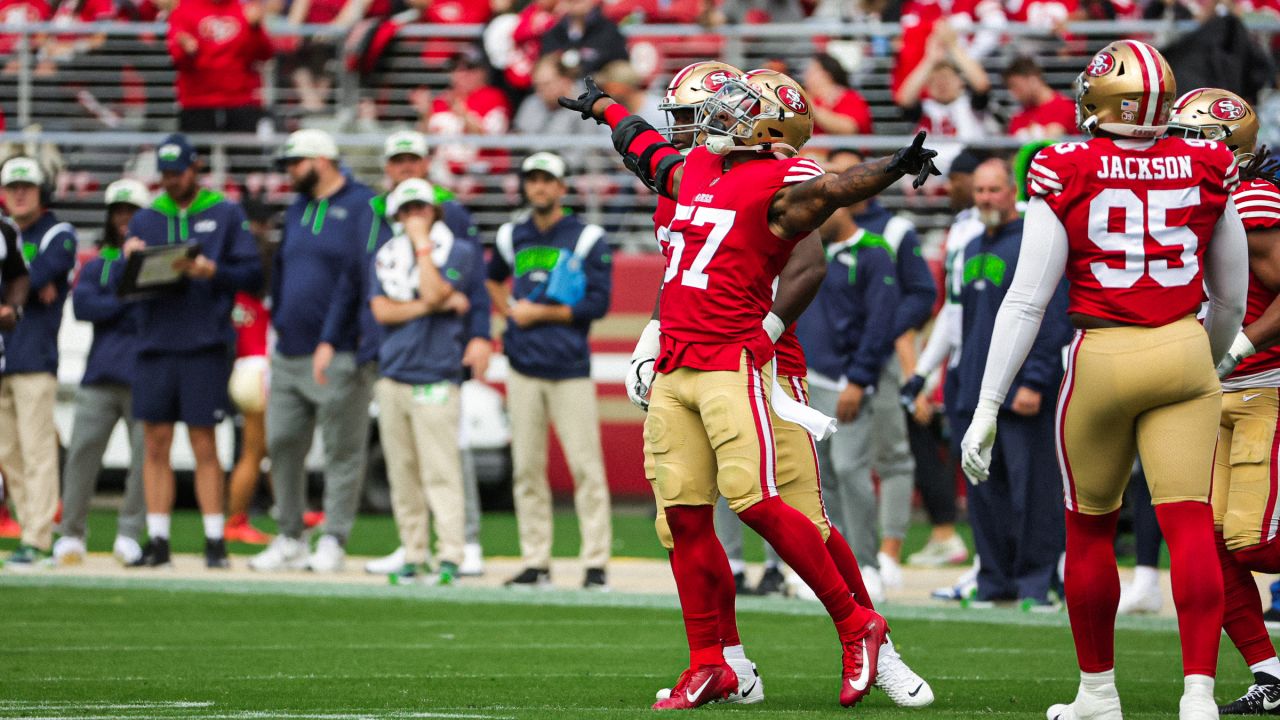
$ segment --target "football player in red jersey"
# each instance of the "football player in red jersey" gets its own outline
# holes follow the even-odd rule
[[[778,472],[779,497],[811,519],[825,538],[825,546],[858,603],[874,609],[864,586],[858,564],[844,537],[828,522],[820,491],[818,471],[812,436],[801,425],[773,416]],[[695,114],[729,79],[742,77],[741,70],[720,62],[705,61],[691,64],[675,74],[659,107],[669,113],[672,123],[666,131],[673,145],[684,153],[693,148],[699,135]],[[825,275],[824,251],[819,236],[811,235],[798,243],[779,276],[774,301],[774,317],[802,312]],[[763,685],[754,664],[746,658],[737,630],[735,614],[736,587],[731,573],[715,580],[720,599],[718,620],[724,656],[739,678],[739,688],[727,698],[730,703],[753,703],[763,701]],[[930,686],[907,666],[887,637],[879,654],[876,684],[897,704],[904,707],[925,707],[934,701]],[[626,382],[628,395],[637,406],[647,410],[654,363],[659,353],[659,303],[655,303],[653,315],[634,351]],[[777,385],[771,394],[784,391],[790,399],[807,405],[806,361],[792,324],[781,334],[775,346]],[[664,255],[670,256],[669,234],[677,202],[659,194],[654,218],[656,235]],[[655,525],[661,542],[669,551],[673,544],[656,478],[652,455],[646,453],[646,477],[653,483],[658,509]],[[670,696],[670,688],[658,692],[659,701]]]
[[[1028,172],[1029,200],[1019,264],[996,320],[978,407],[961,445],[964,470],[974,483],[987,478],[999,412],[1010,383],[1024,361],[1053,290],[1065,273],[1070,282],[1069,314],[1076,329],[1057,410],[1057,443],[1066,507],[1066,598],[1082,678],[1075,701],[1048,709],[1049,720],[1122,717],[1114,680],[1114,624],[1120,590],[1113,543],[1118,512],[1136,451],[1141,454],[1157,517],[1170,551],[1185,678],[1179,713],[1182,720],[1218,717],[1213,691],[1223,606],[1223,580],[1214,548],[1213,512],[1208,502],[1221,399],[1214,365],[1229,351],[1243,315],[1248,257],[1243,227],[1231,197],[1239,178],[1234,156],[1224,143],[1165,136],[1176,88],[1170,66],[1151,45],[1129,40],[1112,43],[1098,53],[1077,80],[1078,118],[1091,141],[1055,145],[1038,152]],[[1209,302],[1203,328],[1194,319],[1207,287]]]
[[[561,105],[612,126],[614,142],[626,165],[651,187],[678,202],[668,237],[670,248],[660,307],[660,346],[645,433],[674,544],[672,560],[691,652],[690,666],[658,709],[692,708],[729,693],[736,683],[724,661],[717,633],[716,579],[727,572],[727,560],[711,525],[712,504],[722,494],[741,519],[763,536],[816,594],[836,623],[844,655],[840,703],[852,706],[870,691],[886,629],[882,617],[854,601],[813,522],[780,499],[769,393],[775,342],[794,317],[771,316],[774,283],[795,246],[837,209],[874,195],[908,173],[921,182],[932,170],[933,151],[923,148],[923,134],[892,158],[856,166],[839,175],[827,174],[811,160],[791,157],[812,133],[812,116],[802,89],[784,74],[758,71],[728,82],[702,107],[699,127],[715,150],[697,147],[685,158],[652,128],[604,95],[588,77],[586,92],[575,100],[562,98]]]
[[[1251,572],[1280,573],[1280,518],[1278,514],[1276,478],[1280,417],[1280,346],[1275,345],[1280,335],[1280,191],[1273,178],[1261,177],[1265,155],[1255,155],[1259,118],[1246,101],[1226,90],[1198,88],[1184,95],[1174,103],[1170,123],[1170,135],[1219,141],[1233,151],[1247,178],[1232,195],[1247,234],[1250,270],[1244,324],[1217,370],[1224,389],[1212,487],[1215,532],[1225,591],[1224,628],[1252,671],[1255,681],[1244,696],[1218,709],[1222,715],[1278,714],[1280,704],[1280,662],[1265,627],[1259,594]]]

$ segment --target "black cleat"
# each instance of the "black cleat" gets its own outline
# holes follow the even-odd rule
[[[144,548],[142,556],[130,565],[130,567],[166,567],[171,565],[170,549],[168,538],[150,538]]]
[[[525,568],[521,573],[505,582],[504,586],[509,588],[530,589],[551,589],[551,583],[549,569],[545,568]]]
[[[755,594],[762,596],[775,595],[784,595],[786,587],[785,582],[785,578],[779,567],[775,566],[771,566],[766,568],[756,589]]]
[[[741,571],[734,574],[734,579],[736,594],[740,596],[747,596],[756,594],[754,589],[748,584],[745,571]]]
[[[214,539],[206,538],[205,551],[205,555],[206,567],[210,569],[226,569],[230,567],[227,553],[225,539]]]
[[[610,588],[608,584],[606,572],[604,568],[588,568],[585,573],[583,588],[587,590],[600,591],[608,591]]]
[[[1219,715],[1280,715],[1280,679],[1275,678],[1266,673],[1255,673],[1255,684],[1251,686],[1245,695],[1226,705],[1219,706]]]

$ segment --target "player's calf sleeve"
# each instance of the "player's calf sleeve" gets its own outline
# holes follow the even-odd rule
[[[1098,517],[1070,511],[1066,513],[1066,550],[1064,580],[1067,605],[1079,666],[1083,672],[1093,673],[1105,672],[1114,669],[1114,628],[1120,592],[1114,548],[1114,538],[1119,511]]]
[[[1252,666],[1276,655],[1263,620],[1260,596],[1250,571],[1239,562],[1227,548],[1221,534],[1215,533],[1216,549],[1222,573],[1224,592],[1224,607],[1223,628],[1248,665]]]
[[[719,630],[718,583],[723,583],[725,577],[732,586],[732,574],[729,570],[728,560],[714,532],[712,506],[674,506],[666,510],[674,541],[674,548],[671,555],[673,574],[675,578],[690,650],[691,666],[723,662]]]
[[[1249,571],[1267,574],[1275,574],[1280,573],[1280,540],[1274,539],[1268,542],[1231,551],[1237,562]]]
[[[739,513],[740,518],[767,541],[781,557],[815,593],[835,622],[838,630],[843,634],[856,631],[870,619],[868,610],[854,602],[848,588],[826,550],[820,532],[806,516],[787,505],[779,497],[770,497]]]
[[[866,608],[874,610],[874,605],[866,589],[857,560],[847,542],[832,524],[825,544],[827,551],[844,581],[854,597],[855,602]]]
[[[1212,508],[1206,502],[1184,501],[1156,505],[1156,515],[1169,549],[1171,561],[1171,583],[1178,619],[1183,656],[1184,674],[1215,676],[1223,615],[1224,595],[1222,570],[1215,556]]]

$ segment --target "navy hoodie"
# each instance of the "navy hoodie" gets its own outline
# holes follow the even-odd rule
[[[913,227],[902,234],[899,241],[896,233],[885,232],[895,215],[872,199],[864,211],[854,218],[859,227],[885,237],[895,255],[900,299],[894,318],[894,339],[911,329],[921,327],[932,315],[933,307],[937,294],[937,287],[927,262],[922,255],[919,238]],[[892,244],[898,239],[897,245]]]
[[[612,274],[611,250],[603,236],[583,260],[582,266],[587,279],[587,289],[584,298],[572,307],[573,322],[569,324],[547,323],[523,329],[508,322],[503,339],[504,351],[512,368],[528,376],[553,380],[588,377],[590,373],[590,351],[588,336],[591,322],[604,316],[610,305]],[[500,283],[513,278],[512,301],[524,299],[546,281],[562,250],[572,253],[586,224],[575,215],[564,216],[544,234],[531,219],[511,224],[515,268],[511,267],[501,253],[495,252],[489,262],[488,279]]]
[[[364,269],[364,249],[369,230],[368,220],[369,202],[375,195],[368,187],[347,177],[345,183],[332,196],[316,199],[300,194],[286,210],[280,246],[275,256],[272,278],[272,320],[277,332],[277,351],[286,356],[310,356],[322,340],[331,343],[339,352],[355,352],[359,329],[353,315],[344,323],[331,309],[337,292],[342,292],[344,276],[358,276]]]
[[[997,312],[1013,279],[1021,246],[1023,219],[1018,219],[1000,228],[994,235],[984,233],[968,243],[964,251],[963,284],[961,291],[963,345],[959,362],[954,372],[955,392],[948,395],[949,411],[969,414],[977,407]],[[1003,408],[1009,409],[1018,387],[1024,386],[1043,394],[1042,408],[1052,411],[1063,373],[1062,350],[1074,333],[1067,314],[1067,283],[1064,278],[1060,283],[1046,310],[1038,333],[1026,360],[1012,384]]]
[[[213,190],[201,189],[187,208],[181,208],[165,193],[150,206],[135,213],[129,225],[129,235],[142,239],[150,246],[196,242],[200,253],[217,264],[215,276],[208,280],[187,279],[179,290],[137,302],[139,335],[138,354],[165,353],[192,353],[228,347],[236,339],[231,317],[236,291],[256,292],[262,284],[261,257],[242,208]]]
[[[70,277],[76,263],[77,239],[74,229],[69,223],[59,222],[54,213],[46,210],[30,227],[19,231],[21,248],[28,267],[31,292],[25,305],[23,317],[14,330],[3,334],[5,353],[4,374],[27,373],[56,373],[58,365],[57,338],[70,285]],[[51,284],[57,289],[56,299],[50,304],[43,303],[38,296],[39,290]]]
[[[118,247],[104,247],[99,256],[86,264],[81,270],[72,295],[73,310],[76,318],[93,324],[93,338],[81,384],[87,386],[105,384],[132,385],[137,346],[137,319],[130,307],[119,299],[117,292],[126,264]]]
[[[852,238],[827,246],[827,273],[814,300],[798,320],[796,330],[810,370],[837,382],[842,378],[862,387],[874,387],[894,346],[893,319],[898,300],[895,262],[888,244],[882,236],[859,229]]]

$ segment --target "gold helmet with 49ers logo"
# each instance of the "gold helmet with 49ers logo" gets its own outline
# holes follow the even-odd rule
[[[1253,159],[1259,128],[1258,116],[1248,103],[1235,94],[1225,90],[1210,88],[1199,88],[1186,93],[1175,101],[1169,123],[1170,134],[1182,137],[1207,139],[1222,142],[1233,152],[1240,163],[1246,163]]]
[[[1080,129],[1093,136],[1101,132],[1124,137],[1147,138],[1159,137],[1165,133],[1176,92],[1175,78],[1169,64],[1154,47],[1135,40],[1121,40],[1109,44],[1096,54],[1076,81],[1077,121]]]
[[[699,127],[708,134],[706,142],[709,149],[721,154],[742,146],[794,156],[812,135],[814,122],[810,103],[803,89],[790,76],[771,70],[756,70],[746,73],[741,79],[731,80],[701,107]]]

